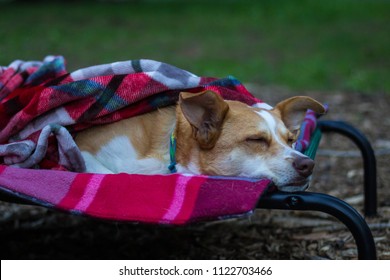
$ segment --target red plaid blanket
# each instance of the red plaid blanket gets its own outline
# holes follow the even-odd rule
[[[197,76],[186,71],[164,63],[148,60],[134,60],[90,67],[70,73],[66,71],[63,57],[46,57],[43,62],[28,62],[16,61],[7,67],[0,67],[0,165],[0,191],[8,192],[34,201],[42,205],[100,218],[129,221],[181,224],[196,221],[249,213],[253,210],[260,196],[267,188],[270,183],[268,179],[256,180],[241,178],[225,178],[205,176],[190,176],[181,174],[159,175],[120,174],[112,175],[75,173],[84,171],[84,162],[71,135],[94,125],[108,123],[148,112],[157,108],[174,104],[177,100],[180,91],[198,92],[209,89],[219,93],[226,99],[242,101],[250,105],[261,102],[250,94],[241,83],[232,77],[221,79]],[[306,127],[311,130],[313,126],[311,121]],[[24,168],[39,168],[38,170]]]
[[[179,92],[183,90],[197,92],[208,89],[218,92],[226,99],[240,100],[251,105],[260,101],[255,98],[234,78],[219,79],[196,76],[186,71],[164,63],[148,60],[135,60],[95,66],[68,73],[65,70],[63,57],[47,57],[43,63],[16,61],[8,67],[3,67],[0,72],[0,155],[3,159],[3,163],[20,167],[62,168],[79,172],[84,171],[84,163],[71,135],[93,125],[108,123],[148,112],[157,108],[174,104],[177,100]]]

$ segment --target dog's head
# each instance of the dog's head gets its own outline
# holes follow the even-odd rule
[[[192,130],[184,140],[178,135],[178,145],[181,149],[181,163],[198,167],[199,173],[212,175],[235,176],[257,178],[270,178],[279,189],[287,191],[303,190],[307,188],[308,182],[313,170],[314,162],[306,156],[292,148],[293,143],[297,140],[301,123],[307,110],[310,109],[318,113],[324,113],[325,109],[320,103],[311,98],[300,96],[287,99],[279,103],[273,108],[265,109],[251,107],[243,103],[235,101],[225,101],[217,94],[211,91],[207,91],[196,94],[184,92],[180,94],[179,109],[182,116],[181,127],[187,122],[187,130]]]

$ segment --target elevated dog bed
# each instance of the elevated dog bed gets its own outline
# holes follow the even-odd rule
[[[251,106],[267,106],[248,92],[242,84],[232,77],[221,79],[198,76],[164,63],[148,60],[136,60],[90,67],[70,73],[66,71],[63,57],[48,57],[42,62],[29,62],[15,61],[8,67],[0,67],[0,190],[4,196],[17,198],[43,206],[97,218],[121,221],[172,224],[180,224],[249,215],[258,207],[270,208],[270,189],[275,190],[270,180],[208,176],[199,176],[184,174],[154,175],[126,174],[86,174],[84,162],[73,138],[76,133],[94,125],[109,123],[141,114],[166,106],[175,104],[181,91],[197,93],[206,90],[213,90],[225,99],[241,101]],[[301,151],[307,150],[312,157],[319,140],[309,142],[318,121],[313,111],[308,113],[302,126],[300,137],[295,147]],[[369,247],[366,258],[376,257]],[[370,239],[369,235],[361,243]],[[352,217],[359,214],[351,212]]]
[[[100,218],[127,221],[181,224],[200,220],[246,214],[254,209],[260,196],[265,192],[270,184],[268,179],[253,180],[242,178],[229,178],[180,174],[164,175],[115,174],[117,175],[85,174],[85,166],[79,150],[73,140],[72,135],[93,125],[108,123],[140,114],[176,103],[180,91],[198,92],[209,89],[218,93],[226,99],[242,101],[252,106],[263,106],[262,102],[250,94],[241,83],[232,77],[221,79],[199,77],[170,65],[150,60],[136,60],[96,66],[69,73],[65,70],[63,57],[47,57],[44,62],[15,62],[3,70],[1,77],[1,103],[0,112],[1,126],[0,139],[2,143],[0,153],[6,166],[2,166],[1,171],[0,184],[2,189],[44,205],[64,210]],[[303,127],[303,136],[296,146],[302,149],[306,147],[312,130],[315,126],[315,116],[309,112]]]

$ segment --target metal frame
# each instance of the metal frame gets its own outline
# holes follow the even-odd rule
[[[305,210],[320,211],[332,215],[347,226],[354,238],[357,246],[359,259],[376,259],[376,249],[374,240],[370,229],[365,221],[355,209],[345,202],[335,197],[326,194],[307,192],[289,193],[281,192],[268,193],[260,199],[257,208],[270,209],[295,210]],[[364,205],[364,211],[366,216],[375,216],[377,213],[377,199],[376,160],[374,152],[371,145],[366,137],[358,130],[349,124],[342,121],[319,121],[318,128],[323,132],[333,132],[342,134],[352,140],[358,147],[362,153],[364,170],[364,194],[365,198]]]
[[[320,211],[332,215],[345,224],[352,234],[357,245],[359,259],[376,259],[376,249],[373,237],[370,229],[363,218],[355,209],[345,202],[335,197],[326,194],[307,192],[289,193],[281,192],[268,193],[260,199],[259,204],[256,208],[269,209],[296,210],[301,210]]]
[[[364,211],[366,216],[373,216],[377,215],[377,179],[376,158],[372,147],[370,143],[366,137],[359,130],[347,123],[342,121],[321,121],[317,123],[321,131],[326,132],[332,132],[341,134],[349,138],[357,145],[361,152],[363,160],[364,172],[364,195],[365,199],[364,204]]]

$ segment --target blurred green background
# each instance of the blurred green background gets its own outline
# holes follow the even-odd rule
[[[88,66],[123,60],[146,58],[167,62],[199,75],[220,77],[232,75],[244,82],[283,86],[295,90],[351,90],[370,94],[383,93],[390,94],[390,0],[331,0],[327,1],[309,0],[296,1],[278,0],[271,1],[239,0],[192,1],[188,0],[154,1],[141,0],[115,1],[24,1],[0,0],[0,65],[7,65],[15,59],[38,60],[49,54],[65,55],[69,71]]]

